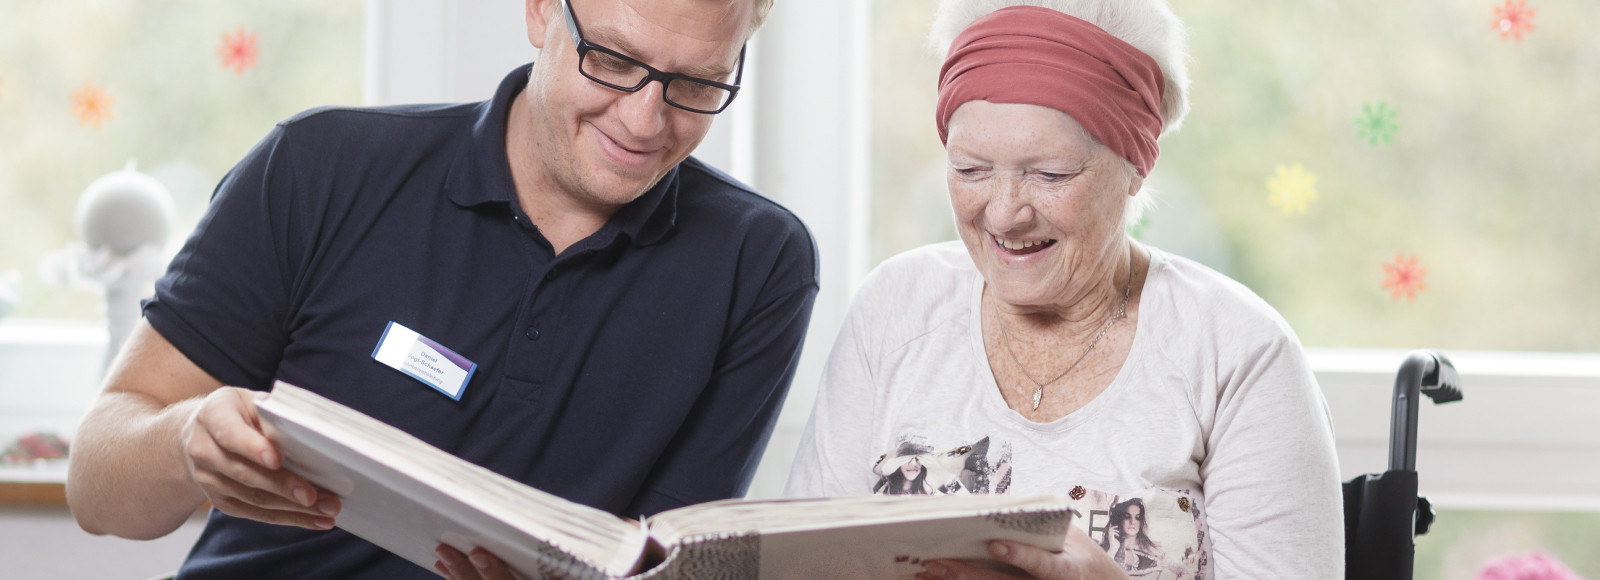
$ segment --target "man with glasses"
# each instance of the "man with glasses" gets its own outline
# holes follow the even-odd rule
[[[501,474],[580,503],[632,517],[744,493],[793,373],[817,288],[816,246],[796,216],[689,155],[740,90],[745,43],[759,26],[772,0],[527,0],[524,19],[539,61],[510,74],[490,101],[471,104],[318,109],[284,120],[222,180],[210,209],[163,279],[76,438],[68,485],[69,502],[81,526],[91,532],[146,539],[170,533],[207,500],[215,508],[180,578],[407,578],[435,574],[337,529],[339,500],[282,468],[282,456],[261,434],[251,402],[278,379],[318,392]],[[413,372],[389,353],[431,353],[461,371],[439,375]],[[459,554],[450,554],[463,571],[440,567],[438,573],[476,574]]]

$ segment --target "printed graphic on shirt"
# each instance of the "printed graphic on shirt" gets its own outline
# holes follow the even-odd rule
[[[879,457],[872,470],[878,479],[871,493],[885,495],[992,493],[1004,493],[1010,482],[1010,450],[1009,445],[991,455],[988,436],[973,442],[940,449],[911,438],[902,440],[894,450]]]
[[[1189,490],[1148,489],[1134,495],[1122,495],[1065,482],[1027,486],[1032,489],[1061,487],[1057,493],[1079,513],[1073,524],[1086,532],[1133,578],[1141,580],[1206,580],[1211,577],[1208,546],[1201,503]],[[880,456],[871,469],[878,479],[871,492],[875,494],[928,494],[1007,493],[1012,486],[1014,453],[1010,442],[995,442],[986,436],[967,442],[946,442],[937,446],[919,435],[903,436],[893,450]],[[1028,465],[1021,465],[1015,471],[1026,478]]]
[[[1201,579],[1210,578],[1204,526],[1199,502],[1190,498],[1187,493],[1150,490],[1143,495],[1122,497],[1101,491],[1075,489],[1073,495],[1082,495],[1072,503],[1082,516],[1079,524],[1122,568],[1131,578],[1152,580]]]

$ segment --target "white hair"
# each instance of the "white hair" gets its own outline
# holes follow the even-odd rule
[[[1190,82],[1187,69],[1188,54],[1185,28],[1165,0],[940,0],[929,38],[930,46],[945,56],[955,38],[974,21],[997,10],[1013,6],[1030,5],[1055,10],[1091,23],[1149,56],[1158,64],[1164,80],[1163,95],[1161,104],[1162,128],[1160,137],[1179,129],[1189,109],[1188,92]],[[1124,217],[1128,226],[1138,222],[1146,209],[1155,203],[1146,187],[1128,201]],[[1137,171],[1129,161],[1126,168],[1137,176]]]

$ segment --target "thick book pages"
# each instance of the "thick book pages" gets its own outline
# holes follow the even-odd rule
[[[937,558],[956,558],[996,567],[987,554],[988,540],[1005,539],[1028,543],[1052,551],[1060,550],[1073,512],[1051,496],[981,495],[953,496],[864,496],[831,498],[764,500],[725,500],[670,510],[646,520],[653,540],[667,549],[667,559],[646,578],[789,579],[847,578],[908,580],[923,570],[922,562]]]
[[[986,546],[990,539],[1011,539],[1054,550],[1062,546],[1072,511],[1051,496],[970,495],[966,496],[868,496],[843,498],[713,502],[662,512],[640,524],[542,492],[444,452],[400,430],[303,389],[279,381],[271,395],[256,404],[266,432],[284,454],[286,467],[343,499],[343,510],[336,518],[337,526],[431,570],[436,545],[444,542],[464,552],[480,546],[501,557],[520,577],[672,579],[827,578],[911,578],[929,558],[957,558],[987,561]]]
[[[270,395],[255,405],[269,437],[280,448],[288,468],[320,487],[341,497],[343,506],[336,525],[431,571],[438,543],[448,544],[464,553],[483,546],[517,571],[551,573],[574,578],[624,577],[633,571],[643,553],[647,536],[639,526],[605,512],[553,496],[456,457],[391,426],[308,391],[279,381]]]

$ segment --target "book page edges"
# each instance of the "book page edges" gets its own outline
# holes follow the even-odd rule
[[[646,540],[643,530],[629,525],[610,513],[571,502],[527,486],[449,454],[393,427],[342,406],[337,418],[380,433],[389,441],[375,440],[373,435],[299,408],[309,400],[309,406],[324,408],[335,403],[303,389],[278,381],[271,396],[256,403],[266,420],[275,417],[301,427],[324,440],[323,444],[345,448],[358,457],[365,457],[375,464],[360,472],[367,480],[392,482],[397,478],[408,478],[459,505],[454,507],[431,503],[440,498],[418,497],[416,491],[393,485],[376,484],[409,499],[415,504],[485,538],[515,549],[530,537],[612,576],[626,576],[641,558]],[[590,523],[614,522],[617,528],[628,526],[616,551],[608,549],[603,557],[595,557],[595,550],[568,545],[554,529],[544,523],[536,516],[557,517],[576,514],[542,513],[529,507],[554,504],[567,512],[575,512]],[[490,519],[512,530],[478,529],[465,523],[475,519]],[[458,469],[453,475],[472,480],[465,483],[435,469],[452,466]],[[307,443],[313,453],[330,454]],[[339,467],[350,469],[357,467],[343,462]],[[492,484],[488,489],[472,482]],[[431,569],[431,562],[417,564]],[[384,473],[370,473],[375,468]]]

